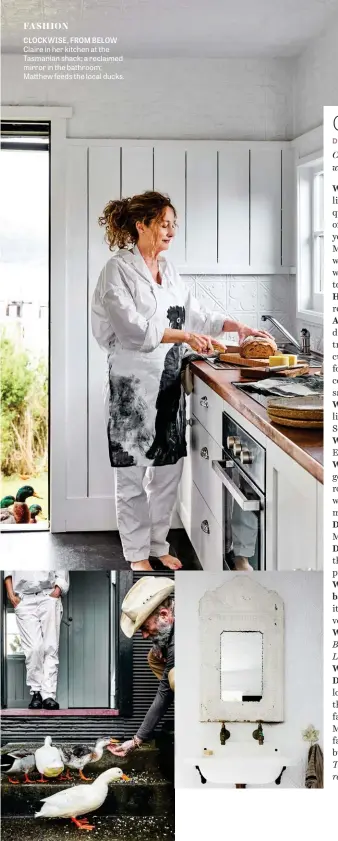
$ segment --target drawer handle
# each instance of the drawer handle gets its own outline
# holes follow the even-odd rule
[[[202,447],[200,453],[201,457],[205,459],[209,459],[209,455],[207,447],[203,446],[205,447]]]
[[[210,534],[210,529],[209,524],[207,520],[203,520],[201,523],[201,528],[204,533],[209,534]]]
[[[202,396],[200,400],[200,405],[205,408],[208,408],[209,404],[208,405],[208,400],[206,396]]]

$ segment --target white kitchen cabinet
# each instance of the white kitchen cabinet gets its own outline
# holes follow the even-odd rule
[[[191,428],[190,424],[191,412],[191,398],[187,398],[187,425],[186,430],[187,452],[187,457],[184,458],[183,471],[178,491],[177,504],[177,511],[182,523],[190,540],[191,538],[191,511],[192,489],[192,471],[191,448]]]
[[[223,420],[222,415],[224,407],[223,399],[207,385],[203,381],[200,377],[194,375],[194,389],[191,398],[191,412],[201,423],[214,440],[222,447],[222,424]]]
[[[200,493],[196,485],[192,482],[191,513],[191,534],[190,539],[204,571],[221,572],[223,568],[222,530],[204,499]]]
[[[221,460],[222,456],[222,447],[211,436],[194,415],[192,418],[192,425],[190,433],[191,437],[191,470],[192,480],[209,507],[219,525],[222,526],[223,514],[223,506],[222,487],[218,478],[212,467],[212,460]]]
[[[266,570],[314,570],[322,568],[322,561],[319,547],[318,488],[317,480],[270,440],[268,440],[266,454]]]

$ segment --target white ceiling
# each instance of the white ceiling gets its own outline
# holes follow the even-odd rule
[[[303,51],[308,43],[330,25],[330,20],[338,11],[338,0],[2,0],[3,27],[2,32],[2,49],[7,52],[21,50],[24,21],[69,21],[70,35],[116,35],[119,39],[117,53],[129,57],[156,58],[165,57],[285,57],[297,55]]]

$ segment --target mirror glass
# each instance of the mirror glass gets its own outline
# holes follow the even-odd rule
[[[256,702],[262,700],[263,690],[263,633],[247,631],[241,632],[233,632],[223,631],[221,635],[221,677],[220,686],[221,700],[228,702]]]

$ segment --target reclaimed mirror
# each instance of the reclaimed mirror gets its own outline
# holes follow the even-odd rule
[[[215,590],[206,592],[200,601],[201,703],[200,721],[283,721],[284,669],[284,608],[282,599],[276,592],[267,590],[254,580],[253,576],[242,572]]]
[[[220,685],[221,700],[231,702],[252,702],[261,700],[263,692],[263,634],[259,631],[224,631],[221,633],[220,644],[221,678]]]

